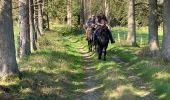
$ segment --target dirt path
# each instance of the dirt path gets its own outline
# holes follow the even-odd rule
[[[102,91],[97,91],[99,87],[97,87],[98,84],[96,79],[96,70],[92,64],[94,59],[92,58],[90,53],[88,53],[84,46],[78,41],[74,41],[76,42],[71,42],[73,43],[77,46],[78,46],[79,51],[83,58],[83,68],[85,75],[84,79],[83,80],[85,87],[82,92],[83,92],[83,96],[82,94],[81,97],[80,97],[75,100],[101,100],[101,99],[103,95],[101,92]],[[127,72],[126,76],[128,81],[132,84],[133,87],[146,92],[142,95],[144,96],[139,96],[140,98],[140,100],[156,100],[158,99],[156,95],[150,91],[150,85],[145,83],[141,78],[134,73],[128,69],[129,65],[129,64],[123,61],[123,60],[116,56],[112,56],[108,58],[117,64],[123,67],[124,67],[124,72]],[[119,100],[124,100],[126,98],[128,100],[137,100],[135,99],[129,99],[125,97],[125,98]],[[128,95],[131,96],[133,97],[133,95]],[[112,87],[114,87],[113,85]],[[117,92],[119,92],[118,90]]]
[[[82,54],[84,62],[85,62],[84,68],[85,76],[84,80],[86,88],[85,89],[83,92],[84,92],[84,96],[80,99],[83,100],[99,100],[100,96],[100,94],[95,90],[97,89],[95,79],[95,68],[94,68],[91,66],[92,60],[89,53],[82,48],[84,47],[79,47],[80,53]]]

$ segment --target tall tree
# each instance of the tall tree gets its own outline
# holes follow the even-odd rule
[[[92,14],[92,0],[89,0],[89,13],[91,17]]]
[[[158,34],[158,19],[157,4],[157,0],[149,0],[149,46],[151,52],[153,52],[151,53],[155,55],[156,51],[160,50],[159,49]]]
[[[86,22],[89,16],[88,15],[88,0],[82,0],[84,1],[83,5],[84,3],[84,10],[83,8],[84,12],[84,21]]]
[[[84,18],[84,0],[80,0],[80,24],[82,27],[85,21]]]
[[[109,10],[109,5],[107,0],[104,0],[104,12],[107,18],[108,18]]]
[[[30,50],[30,32],[29,17],[29,1],[27,0],[19,0],[19,19],[20,35],[20,45],[19,43],[20,49],[20,57],[27,56],[25,55],[30,55],[31,51]]]
[[[50,12],[46,11],[44,13],[46,17],[47,30],[51,30],[50,29],[49,16],[49,13]],[[48,8],[49,5],[49,1],[47,0],[45,0],[45,3]]]
[[[71,20],[72,14],[72,1],[71,0],[67,0],[67,24],[70,25],[71,25],[71,22],[72,18]]]
[[[0,3],[0,77],[1,77],[12,74],[18,74],[19,72],[18,67],[16,61],[15,47],[14,42],[14,36],[13,27],[12,10],[12,0],[1,0]]]
[[[41,34],[39,29],[38,22],[38,0],[34,0],[34,19],[35,33],[36,33],[35,36],[35,40],[37,41]]]
[[[36,35],[35,31],[34,18],[34,7],[33,0],[29,0],[29,16],[30,30],[30,42],[31,48],[31,52],[35,51],[37,49],[36,44],[35,35]]]
[[[43,6],[43,1],[42,0],[38,0],[38,27],[41,35],[45,34],[43,32],[43,9],[42,4]]]
[[[127,41],[130,45],[135,46],[137,45],[136,40],[136,31],[135,16],[135,1],[133,0],[128,0],[128,32]]]
[[[162,52],[163,50],[163,56],[166,60],[170,60],[170,27],[169,29],[170,23],[170,11],[169,13],[170,5],[170,0],[164,0],[163,9],[163,23],[164,21],[163,30],[163,45],[161,46],[163,46],[162,50],[163,48]]]

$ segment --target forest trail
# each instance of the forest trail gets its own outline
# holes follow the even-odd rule
[[[97,87],[96,88],[96,84],[95,80],[96,82],[94,75],[95,77],[95,69],[96,68],[92,67],[92,60],[89,53],[84,50],[83,47],[79,47],[80,53],[82,54],[84,62],[85,62],[84,68],[82,69],[84,69],[85,77],[84,79],[85,83],[86,87],[85,85],[86,89],[85,88],[84,93],[85,95],[81,98],[84,100],[99,100],[100,96],[100,94],[96,91]]]
[[[25,99],[29,98],[32,100],[93,100],[157,100],[157,97],[153,94],[155,93],[153,89],[150,84],[146,83],[136,74],[131,69],[131,65],[125,62],[118,56],[113,51],[113,45],[109,45],[107,56],[107,60],[105,61],[101,60],[97,60],[97,54],[94,52],[88,52],[87,46],[87,42],[85,39],[83,34],[72,34],[69,32],[63,32],[64,29],[60,28],[48,32],[45,37],[42,37],[39,43],[41,48],[36,52],[28,58],[23,59],[19,64],[21,67],[24,78],[21,80],[16,79],[10,81],[16,83],[10,83],[9,81],[2,83],[7,85],[12,90],[14,90],[13,94],[17,93],[17,95],[13,98],[17,100],[20,99]]]
[[[115,54],[114,56],[112,51],[107,51],[109,52],[107,61],[100,61],[96,60],[96,57],[94,60],[93,54],[88,52],[86,49],[86,48],[81,42],[83,41],[78,41],[78,40],[74,42],[71,42],[78,47],[77,48],[82,56],[83,62],[83,67],[84,73],[85,75],[83,80],[85,87],[82,92],[83,95],[79,98],[76,100],[110,100],[114,99],[119,100],[157,100],[157,98],[150,90],[150,85],[146,83],[137,75],[131,71],[129,69],[129,64],[125,62],[120,58],[117,56]],[[103,63],[102,68],[106,67],[113,68],[109,70],[111,71],[105,70],[106,75],[101,73],[97,73],[98,66],[96,65]],[[116,81],[114,80],[109,83],[105,82],[103,78],[107,78],[106,79],[109,77],[115,77],[116,79]],[[121,67],[120,72],[116,71],[118,66],[120,66]],[[109,66],[106,64],[111,63],[109,62],[115,63],[115,67],[114,64],[109,64]],[[124,75],[122,79],[121,78],[119,79],[122,75],[123,74]],[[110,74],[113,73],[115,74]],[[106,85],[109,84],[108,86]],[[113,93],[108,93],[111,92]]]
[[[83,80],[84,84],[84,88],[82,92],[82,94],[80,98],[79,97],[75,100],[100,100],[100,93],[97,91],[98,87],[96,87],[96,81],[95,77],[96,73],[95,71],[96,71],[95,67],[92,64],[94,59],[92,59],[92,54],[85,49],[85,46],[80,43],[80,41],[70,41],[75,45],[76,45],[78,50],[81,55],[83,60],[82,60],[83,62],[82,67],[84,72],[84,76],[82,80]]]

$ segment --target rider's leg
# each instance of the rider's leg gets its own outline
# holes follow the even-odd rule
[[[111,30],[109,30],[109,37],[111,41],[111,43],[114,43],[114,41]]]

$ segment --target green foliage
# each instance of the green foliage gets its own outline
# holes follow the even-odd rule
[[[61,20],[64,18],[65,18],[66,14],[66,2],[63,0],[50,0],[46,6],[45,7],[45,12],[48,12],[50,17],[53,19],[57,18],[56,17]]]

